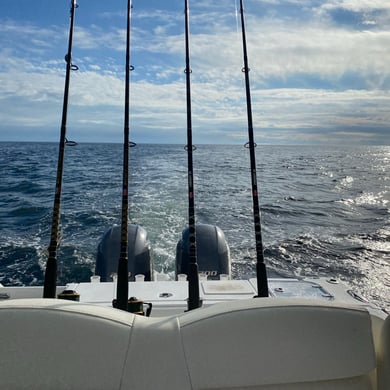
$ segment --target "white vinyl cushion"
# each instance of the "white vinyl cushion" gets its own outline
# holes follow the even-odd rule
[[[279,300],[262,298],[217,305],[207,310],[192,313],[179,317],[186,360],[194,388],[223,388],[336,380],[368,375],[376,365],[369,312],[363,310],[322,304],[306,300]]]
[[[381,333],[381,340],[379,353],[378,372],[378,390],[390,390],[390,316],[388,316],[383,325]]]
[[[119,389],[124,362],[127,352],[133,315],[115,310],[50,299],[39,299],[35,300],[17,300],[0,305],[0,388],[8,390],[19,389],[39,390],[52,389],[91,389],[98,390]]]
[[[307,300],[259,298],[220,304],[167,318],[146,318],[114,309],[50,299],[18,300],[0,303],[0,389],[54,389],[58,390],[79,389],[132,389],[160,389],[175,390],[198,389],[325,390],[364,390],[377,388],[370,378],[376,374],[376,360],[372,334],[370,314],[366,310]],[[389,390],[389,356],[390,322],[388,318],[382,332],[381,350],[379,358],[379,390]]]

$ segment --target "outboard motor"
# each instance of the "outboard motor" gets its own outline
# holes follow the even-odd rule
[[[152,270],[151,249],[147,236],[146,230],[138,225],[128,224],[128,260],[129,280],[134,282],[136,274],[143,274],[145,277],[144,281],[151,281],[153,273]],[[98,246],[98,250],[95,270],[95,274],[100,276],[102,282],[107,282],[112,280],[112,274],[117,274],[118,270],[118,265],[120,254],[121,231],[120,226],[115,226],[106,231]]]
[[[230,251],[224,233],[219,227],[206,224],[196,224],[197,260],[199,273],[205,273],[208,277],[208,279],[219,279],[219,274],[227,274],[230,279],[231,273],[231,268]],[[178,275],[179,274],[188,274],[189,256],[189,230],[187,227],[182,234],[182,239],[178,242],[176,252],[176,280]]]

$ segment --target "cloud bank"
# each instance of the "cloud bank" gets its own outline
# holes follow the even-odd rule
[[[390,144],[389,120],[390,88],[389,68],[390,52],[386,49],[390,44],[390,5],[379,1],[357,1],[347,0],[310,1],[246,0],[245,5],[253,109],[257,143],[335,143]],[[0,61],[0,140],[57,140],[62,105],[65,65],[63,59],[67,44],[67,19],[43,25],[33,18],[25,20],[3,13],[0,29],[1,54]],[[149,9],[147,4],[134,1],[132,24],[132,63],[135,68],[131,76],[131,134],[137,142],[185,142],[186,111],[185,100],[183,17],[182,4],[175,1],[161,3],[160,9]],[[246,143],[246,112],[242,65],[242,44],[235,1],[207,2],[198,0],[191,8],[191,53],[194,141],[201,143]],[[121,142],[123,133],[125,21],[123,9],[94,14],[93,23],[83,19],[75,26],[73,58],[80,71],[72,73],[69,112],[68,131],[80,141],[105,142]],[[77,12],[91,12],[89,2],[83,2]],[[4,13],[9,0],[0,6]]]

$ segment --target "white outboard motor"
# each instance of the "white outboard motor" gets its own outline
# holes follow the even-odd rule
[[[145,281],[151,281],[153,275],[150,243],[147,238],[147,233],[145,229],[138,225],[128,224],[128,261],[129,281],[135,281],[135,275],[142,274],[145,276]],[[117,274],[118,270],[118,265],[120,254],[121,231],[120,226],[115,226],[107,230],[99,244],[96,263],[95,274],[100,276],[102,282],[107,282],[112,280],[112,274]]]
[[[231,273],[231,269],[230,250],[223,232],[219,227],[206,224],[196,224],[197,255],[198,271],[207,275],[209,279],[217,280],[221,274],[226,274],[230,279]],[[178,275],[179,274],[188,274],[189,254],[189,229],[187,228],[183,231],[181,240],[178,242],[176,250],[176,280]]]

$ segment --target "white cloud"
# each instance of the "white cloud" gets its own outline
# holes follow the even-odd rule
[[[382,0],[358,0],[360,1],[352,0],[328,0],[320,7],[327,10],[334,9],[340,9],[340,8],[356,12],[364,12],[376,10],[390,10],[390,3]]]
[[[265,140],[283,141],[295,131],[297,139],[310,139],[325,142],[327,130],[340,137],[346,134],[359,134],[358,140],[366,139],[377,128],[385,128],[390,120],[390,116],[385,108],[389,106],[390,69],[390,53],[382,48],[390,46],[390,33],[382,27],[383,20],[364,18],[366,26],[375,28],[365,31],[335,24],[323,15],[340,8],[356,12],[367,13],[379,9],[390,9],[380,1],[329,1],[325,2],[306,1],[247,1],[247,30],[250,73],[254,117],[259,138]],[[213,135],[221,142],[245,139],[246,119],[245,94],[243,81],[241,36],[236,30],[234,3],[213,3],[209,9],[207,3],[197,2],[193,7],[191,49],[193,125],[197,139],[210,139]],[[185,104],[183,14],[158,10],[148,13],[141,10],[133,13],[133,18],[139,18],[132,31],[132,59],[136,68],[131,77],[131,120],[135,133],[152,134],[156,141],[164,138],[164,134],[178,134],[180,140],[185,123]],[[0,26],[3,47],[0,59],[0,97],[3,108],[0,114],[3,125],[58,126],[62,101],[65,68],[62,54],[58,54],[59,47],[66,48],[67,28],[46,28],[9,21]],[[69,121],[78,126],[118,135],[119,143],[123,120],[124,72],[123,68],[125,32],[123,28],[92,25],[77,25],[75,29],[73,59],[81,70],[71,74]],[[305,20],[263,10],[267,6],[280,8],[282,4],[301,8],[314,17]],[[19,107],[11,107],[18,100]],[[32,40],[24,39],[30,35]]]

